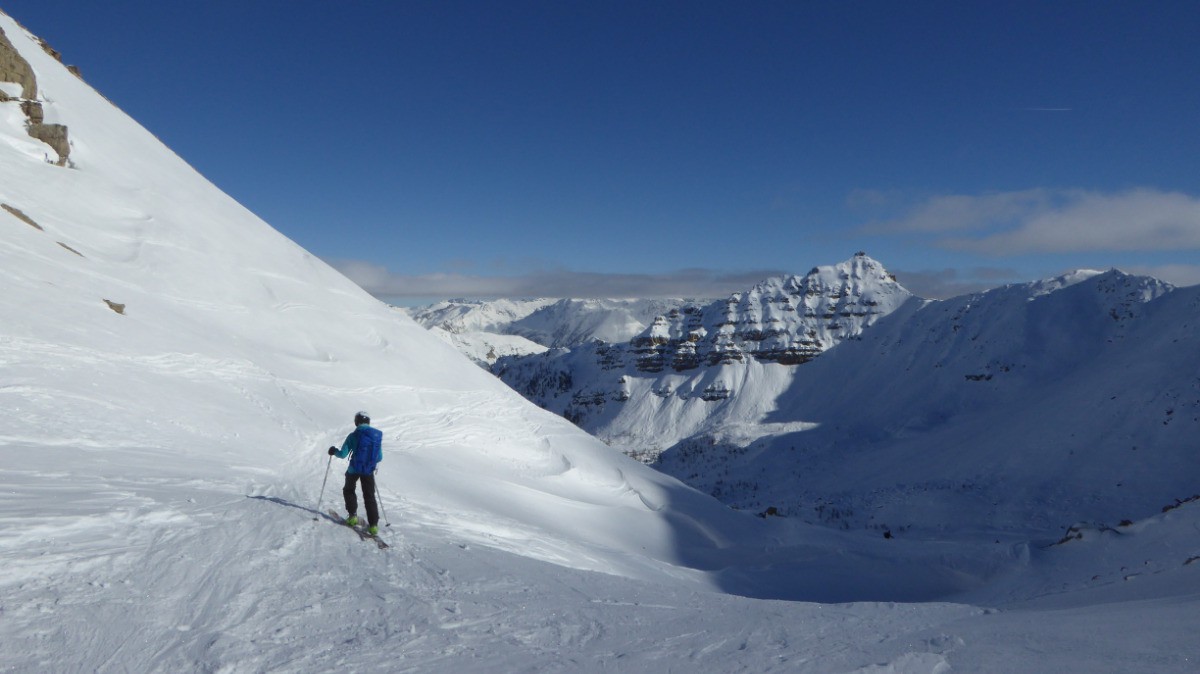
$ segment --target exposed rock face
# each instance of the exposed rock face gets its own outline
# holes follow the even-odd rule
[[[68,130],[66,126],[61,124],[46,124],[42,123],[32,124],[27,127],[29,135],[49,145],[58,154],[57,166],[67,166],[70,149],[68,138]]]
[[[2,30],[0,30],[0,81],[16,83],[22,86],[21,98],[28,100],[36,99],[37,95],[36,79],[32,69],[24,58],[17,51]],[[10,100],[7,96],[0,92],[0,100]]]
[[[860,252],[849,261],[832,267],[815,268],[805,276],[770,279],[745,292],[704,307],[688,306],[659,317],[652,326],[630,342],[641,372],[658,372],[668,367],[678,371],[741,361],[748,357],[787,365],[802,364],[840,341],[855,336],[881,316],[891,312],[911,296],[879,263]]]
[[[49,145],[58,156],[57,165],[66,167],[70,151],[67,128],[65,125],[44,123],[44,112],[39,99],[35,73],[29,64],[19,53],[2,30],[0,30],[0,82],[11,82],[21,85],[21,93],[18,102],[27,120],[26,127],[29,135]],[[0,90],[0,103],[13,101],[11,97]],[[53,55],[57,54],[43,42],[41,46]]]
[[[726,403],[736,403],[739,395],[754,397],[757,384],[747,379],[749,370],[767,366],[789,368],[806,363],[840,342],[856,338],[861,332],[914,297],[879,263],[862,253],[841,264],[816,268],[806,275],[770,279],[725,300],[673,307],[653,320],[642,332],[626,342],[610,343],[597,340],[568,349],[556,349],[540,355],[500,358],[491,371],[532,401],[603,437],[610,431],[641,456],[653,459],[659,425],[671,433],[682,432],[678,418],[688,418],[688,424],[699,425]],[[631,424],[638,426],[636,433],[624,427]]]
[[[8,204],[0,204],[0,208],[1,208],[20,220],[40,231],[44,231],[44,229],[35,221],[19,209]]]
[[[20,98],[37,98],[37,80],[34,76],[34,68],[29,67],[29,62],[22,58],[2,30],[0,30],[0,82],[12,82],[20,85]],[[9,98],[0,92],[0,96],[4,96],[4,101]]]

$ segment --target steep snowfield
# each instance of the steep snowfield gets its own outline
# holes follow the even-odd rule
[[[0,424],[11,469],[68,470],[57,482],[67,489],[78,470],[84,482],[137,467],[183,473],[190,479],[214,479],[255,495],[276,495],[280,472],[304,481],[305,494],[318,488],[327,445],[339,442],[355,409],[370,410],[399,456],[382,468],[381,481],[407,493],[426,493],[443,507],[480,508],[569,531],[574,542],[587,540],[644,551],[646,542],[612,534],[644,532],[671,562],[675,512],[662,507],[672,501],[686,517],[717,518],[693,543],[720,545],[735,519],[716,503],[610,451],[563,420],[533,407],[416,324],[404,319],[237,205],[35,46],[22,51],[38,74],[40,97],[71,129],[74,169],[56,167],[24,154],[7,153],[0,163],[0,198],[38,225],[2,212],[6,318],[0,345],[5,371],[3,394],[9,412]],[[445,478],[399,472],[407,450]],[[40,522],[44,504],[18,498],[23,515]],[[479,483],[454,487],[473,474],[485,476]],[[20,40],[24,33],[8,22],[4,31]],[[578,516],[563,519],[563,507]]]
[[[888,540],[742,515],[605,447],[560,418],[536,408],[422,328],[374,299],[236,204],[50,57],[10,18],[0,13],[0,27],[35,71],[47,117],[70,128],[72,169],[45,163],[46,149],[25,135],[15,102],[0,103],[0,222],[0,585],[0,671],[77,671],[751,671],[850,672],[1057,671],[1194,670],[1199,564],[1193,563],[1194,503],[1136,525],[1137,553],[1112,537],[1071,542],[1111,550],[1112,565],[1052,549],[1034,555],[1025,543]],[[329,461],[322,448],[340,441],[357,409],[369,410],[386,437],[379,478],[390,550],[380,551],[320,515],[339,504],[341,462]],[[1114,580],[1113,563],[1145,556],[1147,583]],[[893,603],[950,597],[958,592],[979,603]],[[1048,586],[1067,590],[1026,604]],[[1087,591],[1083,573],[1105,581]]]

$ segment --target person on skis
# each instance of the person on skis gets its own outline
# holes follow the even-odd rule
[[[369,534],[373,536],[378,535],[378,523],[379,517],[374,475],[377,465],[382,459],[382,432],[370,426],[371,421],[369,415],[360,411],[354,417],[355,430],[347,436],[340,449],[331,446],[327,454],[341,458],[350,457],[343,493],[348,516],[346,522],[349,526],[356,526],[360,521],[357,517],[358,504],[356,496],[356,483],[361,482]]]

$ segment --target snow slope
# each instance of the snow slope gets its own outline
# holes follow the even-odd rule
[[[69,127],[72,168],[51,165],[7,101],[0,108],[0,288],[0,585],[0,671],[308,672],[313,671],[670,671],[933,672],[962,667],[976,671],[1062,671],[1058,661],[1038,655],[1054,648],[1082,671],[1119,670],[1150,662],[1158,672],[1193,670],[1198,564],[1177,564],[1181,534],[1196,524],[1190,503],[1138,529],[1173,592],[1119,596],[1105,587],[1028,607],[1032,594],[1056,578],[1075,580],[1084,562],[1027,556],[1021,544],[893,541],[742,515],[609,449],[560,418],[532,406],[424,329],[374,299],[232,201],[51,57],[14,20],[0,13],[0,28],[37,75],[37,95],[49,117]],[[322,449],[340,441],[357,409],[367,409],[385,432],[385,458],[378,475],[391,549],[382,552],[320,516],[337,505],[341,469]],[[974,591],[980,603],[928,601]]]
[[[656,317],[684,304],[686,300],[656,299],[570,299],[509,300],[505,299],[481,301],[451,300],[408,311],[414,320],[428,328],[438,327],[455,334],[487,333],[520,336],[548,348],[569,347],[594,340],[610,342],[625,341],[645,330]]]
[[[724,509],[673,481],[615,454],[559,418],[533,408],[427,331],[390,310],[236,204],[36,47],[22,51],[38,73],[41,99],[70,127],[75,169],[64,169],[21,154],[6,154],[0,169],[0,201],[18,209],[38,227],[4,212],[3,273],[8,310],[1,345],[9,411],[0,429],[16,468],[30,451],[41,468],[140,464],[151,468],[164,457],[196,477],[211,471],[255,494],[276,482],[276,470],[322,472],[324,447],[339,440],[355,410],[371,410],[393,446],[438,453],[438,467],[451,483],[470,471],[488,475],[490,484],[435,494],[438,502],[461,500],[460,506],[505,510],[571,531],[573,538],[623,543],[608,530],[641,531],[666,542],[674,514],[661,508],[667,500],[700,508],[687,516],[730,520]],[[581,501],[609,514],[592,518],[589,506],[567,525],[550,508]],[[697,539],[711,546],[720,541],[720,523]],[[452,447],[434,428],[458,428]],[[385,484],[392,478],[390,464],[380,473]],[[9,23],[4,32],[20,37],[21,31]]]
[[[643,333],[626,343],[596,343],[498,359],[494,372],[529,399],[577,423],[610,444],[742,510],[772,512],[835,526],[897,533],[917,529],[998,531],[1023,537],[1050,536],[1078,521],[1113,522],[1150,515],[1164,503],[1191,493],[1200,479],[1194,438],[1200,433],[1200,291],[1118,272],[1085,271],[938,302],[920,300],[901,288],[879,263],[860,253],[842,264],[816,268],[806,276],[771,280],[706,307],[687,306],[659,317]]]
[[[483,368],[489,368],[500,358],[544,353],[548,348],[520,336],[476,331],[461,333],[451,331],[439,326],[429,328],[431,333],[450,344],[458,351]]]
[[[742,444],[694,439],[662,455],[661,467],[745,508],[775,507],[788,514],[836,525],[884,529],[976,527],[1039,536],[1050,535],[1082,519],[1110,524],[1148,516],[1173,499],[1191,495],[1200,481],[1196,439],[1200,433],[1200,288],[1173,289],[1157,280],[1110,271],[1085,273],[933,303],[883,319],[859,340],[846,342],[802,367],[764,421],[778,425],[807,423],[804,430]]]
[[[627,340],[646,329],[656,316],[684,304],[684,300],[559,299],[499,300],[448,300],[425,307],[405,310],[413,319],[453,345],[461,352],[483,367],[490,368],[501,358],[543,354],[551,348],[572,347],[595,340],[614,342]]]

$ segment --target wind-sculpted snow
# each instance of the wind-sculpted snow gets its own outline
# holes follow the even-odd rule
[[[1196,526],[1193,503],[1133,524],[1151,592],[1115,580],[1113,566],[1069,551],[1074,543],[1096,547],[1090,536],[1034,554],[1027,540],[960,537],[948,540],[889,539],[738,512],[607,447],[557,415],[537,409],[423,328],[374,299],[232,201],[62,66],[10,18],[0,13],[0,27],[35,71],[46,114],[71,126],[71,169],[32,155],[19,118],[0,114],[0,204],[0,271],[4,316],[0,326],[0,670],[17,672],[608,671],[817,672],[900,671],[1035,671],[1046,661],[1055,669],[1191,671],[1194,657],[1198,552],[1179,544]],[[368,410],[384,433],[384,459],[377,474],[388,550],[381,550],[321,515],[340,504],[342,463],[323,450],[341,441],[358,409]],[[816,431],[808,421],[780,420],[765,428],[779,436]],[[1122,540],[1100,541],[1123,565],[1135,556]],[[725,438],[738,443],[757,436],[756,426],[729,426]],[[1072,589],[1011,615],[1051,586]],[[1183,339],[1187,326],[1155,338]]]

